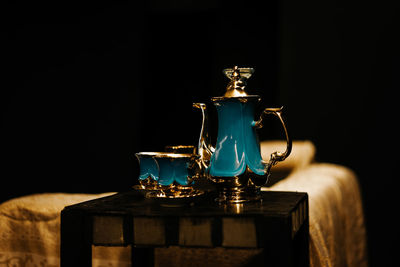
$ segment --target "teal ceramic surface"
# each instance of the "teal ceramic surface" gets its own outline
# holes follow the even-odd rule
[[[213,100],[218,113],[218,133],[215,151],[212,155],[208,171],[211,176],[226,177],[238,176],[244,173],[247,167],[257,175],[264,175],[266,172],[264,164],[261,157],[259,142],[255,127],[254,114],[255,104],[259,101],[259,97],[248,97],[244,98],[226,98],[219,100]]]
[[[148,178],[149,177],[154,180],[157,181],[159,178],[159,172],[157,164],[153,157],[154,157],[155,153],[151,152],[141,152],[135,154],[139,161],[140,167],[140,171],[138,179],[140,180],[144,180]]]
[[[190,154],[184,154],[162,153],[158,153],[155,157],[159,170],[159,175],[158,184],[162,186],[169,186],[175,182],[180,185],[186,186],[192,184],[191,176],[193,175],[190,167],[193,159],[194,155]]]

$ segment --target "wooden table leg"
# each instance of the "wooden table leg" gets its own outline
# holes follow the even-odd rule
[[[91,230],[92,225],[87,216],[84,216],[80,211],[75,211],[63,210],[61,214],[61,231],[60,264],[61,267],[74,267],[78,266],[83,267],[92,267],[92,257]]]
[[[153,267],[154,265],[154,248],[138,248],[132,247],[132,252],[131,257],[132,267]]]

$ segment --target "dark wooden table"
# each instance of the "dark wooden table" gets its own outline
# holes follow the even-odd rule
[[[61,214],[61,267],[92,266],[92,245],[111,246],[123,246],[132,245],[132,266],[154,266],[154,248],[172,246],[202,248],[214,248],[219,247],[241,249],[261,249],[261,256],[256,260],[260,265],[271,266],[309,266],[309,250],[308,197],[306,193],[288,192],[262,192],[262,202],[237,205],[219,205],[213,201],[214,197],[211,193],[191,203],[162,202],[144,198],[142,194],[134,191],[130,191],[65,207]]]

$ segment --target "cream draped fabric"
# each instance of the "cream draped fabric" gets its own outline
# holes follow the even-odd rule
[[[54,193],[40,194],[30,195],[10,200],[0,204],[0,266],[31,267],[37,266],[50,267],[54,267],[59,266],[60,224],[60,212],[65,206],[108,195],[111,193],[99,194],[76,194]]]
[[[283,191],[292,191],[307,192],[309,196],[310,240],[310,254],[311,266],[360,266],[367,267],[366,242],[366,237],[363,212],[358,184],[355,174],[348,169],[337,165],[320,163],[322,164],[313,164],[306,168],[291,175],[289,179],[283,180],[273,186],[270,190]]]
[[[327,266],[367,267],[365,226],[360,191],[356,175],[349,169],[343,166],[325,163],[317,163],[313,161],[316,149],[310,141],[295,141],[293,147],[292,154],[286,161],[275,166],[272,171],[289,170],[290,175],[269,188],[263,188],[263,190],[290,191],[307,192],[309,196],[310,238],[310,261],[312,267]],[[0,205],[0,266],[36,266],[51,267],[59,266],[60,220],[60,212],[65,206],[108,195],[113,193],[95,194],[79,194],[50,193],[25,196],[7,201]],[[93,247],[93,266],[102,267],[123,266],[130,266],[130,248],[111,247],[113,248]],[[285,149],[285,143],[277,141],[261,142],[261,149],[264,160],[268,161],[270,154],[276,150],[281,151]],[[199,258],[210,258],[205,256],[211,250],[199,250],[196,252],[192,251],[193,256]],[[162,257],[166,250],[159,250],[158,254]],[[217,264],[224,264],[223,260]],[[220,254],[225,251],[216,251]]]

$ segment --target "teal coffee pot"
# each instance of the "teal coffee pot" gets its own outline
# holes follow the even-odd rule
[[[218,118],[218,131],[216,145],[212,146],[209,138],[207,109],[205,103],[193,103],[194,107],[201,109],[203,116],[203,120],[197,152],[200,157],[204,175],[216,184],[218,192],[217,201],[223,203],[238,203],[259,200],[261,187],[266,184],[272,166],[288,157],[291,152],[292,143],[282,116],[282,108],[265,108],[259,119],[255,121],[255,108],[261,99],[259,95],[248,95],[245,90],[247,80],[254,72],[254,68],[241,68],[235,67],[231,69],[224,69],[224,73],[230,80],[224,95],[219,97],[212,97],[211,100],[217,110]],[[284,129],[287,145],[285,152],[275,152],[271,154],[269,162],[265,162],[261,157],[260,144],[256,130],[263,127],[263,117],[270,114],[276,116],[280,121]]]

